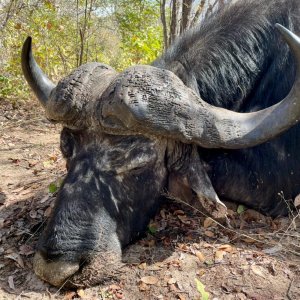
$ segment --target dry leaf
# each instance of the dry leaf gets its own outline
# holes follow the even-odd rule
[[[115,293],[115,295],[117,298],[118,299],[124,299],[123,294],[121,293],[117,293],[119,292]]]
[[[263,278],[265,278],[265,275],[263,273],[263,268],[262,268],[258,266],[253,265],[252,264],[251,269],[253,272],[255,274]]]
[[[141,278],[141,281],[146,284],[150,285],[154,285],[157,284],[158,280],[158,278],[154,276],[145,276]]]
[[[244,238],[241,239],[241,240],[247,243],[251,244],[256,243],[256,240],[253,239],[249,237],[250,238],[246,237]]]
[[[166,218],[166,214],[164,209],[163,208],[160,212],[161,217],[164,219]]]
[[[211,238],[215,236],[213,232],[208,230],[207,229],[204,233],[205,235]]]
[[[184,211],[180,210],[176,210],[175,212],[174,210],[174,215],[178,216],[179,215],[185,215]]]
[[[14,260],[21,268],[24,268],[24,263],[21,257],[18,253],[13,253],[6,255],[3,257]]]
[[[14,277],[13,276],[9,276],[8,278],[8,282],[9,286],[12,290],[15,290],[14,279]]]
[[[264,220],[265,220],[265,216],[264,216],[260,213],[252,209],[248,209],[243,213],[242,218],[243,220],[247,222],[252,222],[250,221],[258,222]]]
[[[39,161],[33,160],[29,161],[28,162],[28,166],[31,168],[38,164]]]
[[[45,217],[49,217],[51,215],[52,209],[50,205],[45,211],[44,214]]]
[[[227,209],[227,213],[228,217],[232,217],[236,214],[235,211],[231,210],[232,209]]]
[[[73,291],[67,291],[64,295],[64,299],[67,300],[72,300],[74,297],[75,299],[76,293]]]
[[[225,244],[226,245],[222,245],[218,247],[218,250],[220,250],[230,253],[234,252],[235,250],[231,245]]]
[[[54,162],[55,162],[59,159],[58,158],[56,154],[51,154],[53,155],[48,155],[49,159]]]
[[[200,277],[204,275],[206,271],[204,268],[203,268],[199,269],[199,271],[197,273],[197,275],[201,276]]]
[[[188,246],[185,244],[180,243],[179,245],[178,243],[178,248],[182,251],[189,251],[190,250]]]
[[[143,282],[141,282],[139,286],[140,291],[145,291],[149,290],[149,286]]]
[[[145,263],[141,263],[138,267],[138,268],[143,270],[146,269],[147,265],[147,263],[143,262]]]
[[[83,289],[79,289],[78,288],[77,293],[80,298],[84,298],[85,294],[84,290]]]
[[[52,167],[53,163],[53,161],[44,161],[43,163],[43,167],[47,169]]]
[[[32,246],[24,244],[25,245],[21,245],[19,249],[19,253],[20,255],[24,255],[26,256],[30,255],[34,253],[34,250]]]
[[[177,282],[177,284],[176,284],[179,290],[183,290],[183,288],[181,284],[179,283],[181,282]]]
[[[176,260],[172,260],[172,261],[168,263],[174,267],[180,267],[181,265],[181,263],[179,259],[174,259]]]
[[[169,286],[169,290],[172,292],[178,292],[178,291],[177,287],[173,284],[170,284]]]
[[[201,262],[204,262],[205,261],[205,257],[203,253],[199,251],[196,251],[195,254]]]
[[[189,221],[186,215],[177,215],[178,219],[184,224],[188,225],[191,223],[190,219]]]
[[[25,190],[21,192],[20,191],[20,195],[24,196],[22,195],[26,195],[33,192],[32,191],[31,189],[27,189]]]
[[[167,283],[168,283],[169,285],[174,284],[178,281],[174,278],[170,278]]]
[[[214,222],[214,220],[212,218],[208,217],[204,220],[203,226],[204,228],[208,228],[211,227]]]
[[[1,230],[4,226],[5,219],[1,218],[0,221],[0,228]]]
[[[178,299],[181,300],[186,300],[185,296],[181,294],[177,294]]]
[[[147,270],[152,271],[157,271],[161,270],[161,267],[160,267],[156,265],[153,265],[147,268],[149,269]]]
[[[40,202],[41,203],[43,203],[47,201],[50,197],[51,196],[47,195],[41,199]]]
[[[120,290],[121,288],[119,285],[113,284],[109,286],[109,289],[112,290]]]
[[[150,248],[155,246],[155,240],[153,239],[149,240],[147,240],[144,242],[144,246],[149,247]]]
[[[12,161],[11,162],[15,164],[18,164],[22,161],[18,158],[10,158],[8,159]],[[12,145],[14,145],[13,143]]]
[[[19,187],[21,188],[17,188],[13,190],[12,189],[12,193],[14,193],[18,194],[20,192],[25,188],[23,187]]]
[[[222,250],[218,250],[217,252],[216,250],[215,257],[215,263],[219,263],[223,260],[224,256],[226,253],[226,252]]]

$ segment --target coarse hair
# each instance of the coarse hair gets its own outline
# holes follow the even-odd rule
[[[241,112],[258,110],[269,106],[281,100],[289,91],[295,78],[295,65],[289,49],[274,26],[277,22],[297,33],[300,27],[300,0],[240,0],[228,5],[209,16],[200,24],[179,38],[154,65],[173,71],[189,86],[193,84],[185,81],[190,79],[196,81],[199,93],[204,100],[212,104]],[[184,68],[185,76],[174,67],[174,62],[179,62]]]

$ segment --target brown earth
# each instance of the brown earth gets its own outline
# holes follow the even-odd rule
[[[238,211],[236,205],[228,204],[232,228],[216,223],[198,211],[182,203],[171,201],[166,204],[151,223],[144,238],[126,249],[124,253],[124,266],[120,271],[119,277],[95,287],[71,291],[52,287],[38,279],[32,271],[32,259],[35,245],[40,232],[47,220],[55,199],[55,188],[65,173],[65,165],[59,150],[59,136],[60,126],[51,124],[44,118],[43,113],[37,105],[30,103],[16,107],[1,100],[0,105],[0,293],[0,299],[181,299],[205,299],[204,293],[200,293],[201,288],[196,286],[196,278],[199,285],[203,284],[211,299],[300,299],[300,218],[295,212],[291,217],[272,220],[252,210]]]

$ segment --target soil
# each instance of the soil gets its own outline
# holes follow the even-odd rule
[[[32,271],[32,259],[37,239],[49,216],[55,200],[56,190],[66,172],[65,163],[59,151],[59,134],[62,127],[50,123],[45,118],[41,109],[33,101],[17,106],[2,100],[0,104],[0,286],[0,299],[162,299],[282,299],[300,299],[300,218],[296,211],[288,218],[271,219],[252,210],[228,202],[230,225],[225,226],[207,217],[200,211],[178,201],[169,201],[151,222],[145,237],[124,250],[123,265],[117,278],[111,279],[99,286],[75,290],[69,290],[54,288],[38,279]]]

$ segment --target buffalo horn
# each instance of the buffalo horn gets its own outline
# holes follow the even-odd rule
[[[43,106],[45,107],[48,100],[51,92],[55,87],[55,86],[43,72],[36,62],[32,54],[32,38],[28,36],[25,42],[24,42],[22,50],[21,61],[23,73],[28,83]]]
[[[191,89],[185,86],[177,76],[169,71],[147,66],[138,66],[130,68],[121,74],[107,90],[99,104],[97,119],[101,126],[106,132],[124,134],[134,133],[166,137],[179,140],[185,143],[194,143],[206,148],[218,148],[235,149],[251,147],[267,141],[277,136],[299,122],[300,118],[300,38],[278,23],[276,26],[294,54],[298,69],[295,82],[289,94],[281,102],[260,111],[248,113],[239,113],[210,105],[204,101]]]

